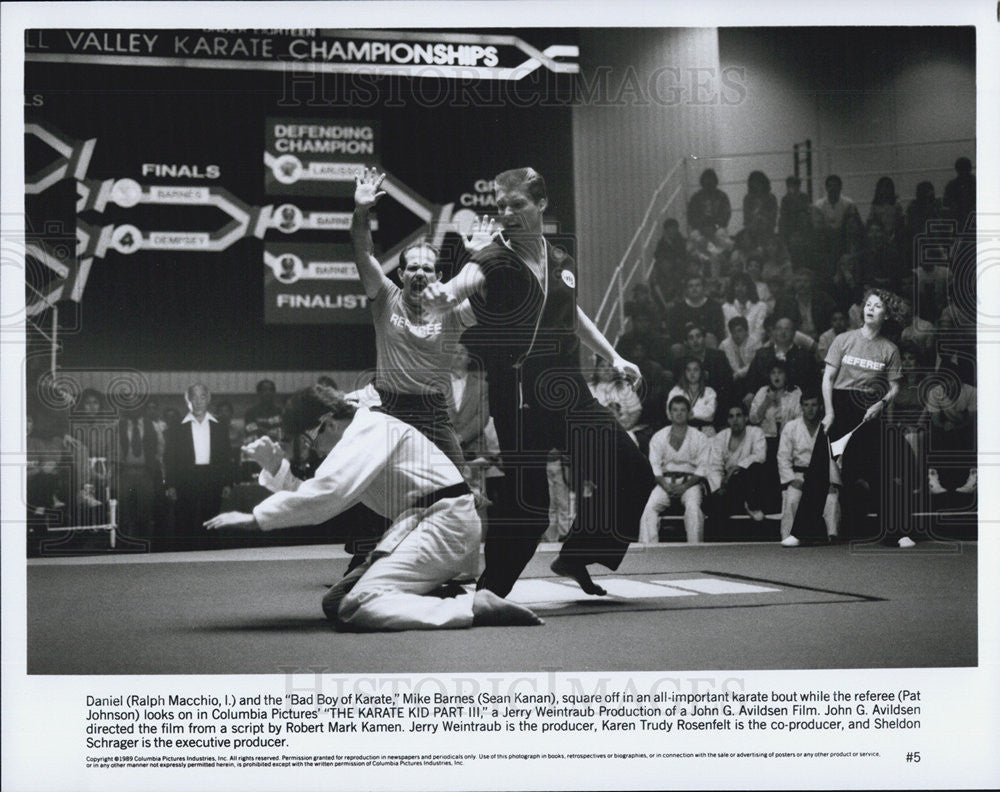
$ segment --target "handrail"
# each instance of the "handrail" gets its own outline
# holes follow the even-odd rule
[[[651,198],[645,214],[641,222],[638,226],[618,265],[612,274],[612,278],[604,297],[594,317],[594,322],[598,323],[608,299],[615,289],[614,277],[618,270],[623,268],[627,259],[631,255],[632,249],[642,230],[648,221],[652,210],[657,201],[659,195],[683,164],[684,160],[680,158],[654,192]]]

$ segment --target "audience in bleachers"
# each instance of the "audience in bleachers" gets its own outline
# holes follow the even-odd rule
[[[730,236],[731,205],[714,171],[706,170],[686,207],[687,239],[676,218],[665,218],[647,283],[632,284],[623,311],[628,319],[615,347],[643,376],[636,391],[602,359],[595,366],[591,389],[649,457],[657,482],[641,518],[640,541],[659,541],[661,513],[678,510],[688,542],[733,537],[734,516],[753,533],[767,512],[771,531],[780,511],[780,539],[791,545],[800,501],[826,536],[842,534],[836,477],[803,501],[808,471],[825,411],[819,391],[829,350],[844,347],[844,334],[865,325],[864,303],[870,288],[887,289],[905,299],[898,303],[899,328],[887,323],[879,332],[900,350],[902,378],[884,419],[906,439],[921,467],[918,476],[929,496],[973,495],[976,489],[975,374],[969,358],[976,322],[956,292],[968,293],[970,274],[956,270],[953,240],[927,224],[952,219],[963,230],[975,211],[975,182],[969,160],[961,157],[940,201],[931,182],[922,181],[905,209],[890,176],[877,179],[866,221],[833,173],[824,180],[825,195],[811,205],[798,177],[789,177],[780,205],[763,170],[750,172],[743,202],[743,226]],[[280,404],[272,380],[257,383],[256,402],[239,421],[229,401],[219,401],[216,413],[233,463],[225,476],[217,470],[216,429],[209,431],[211,451],[199,450],[198,468],[212,466],[210,482],[179,481],[180,445],[191,447],[191,414],[182,425],[178,411],[151,398],[140,413],[110,410],[97,390],[83,390],[70,414],[69,432],[40,431],[37,422],[28,422],[28,502],[31,510],[57,514],[64,524],[88,524],[106,520],[106,500],[117,497],[123,534],[139,538],[172,537],[176,510],[202,513],[180,489],[190,490],[211,509],[230,482],[256,480],[255,464],[236,471],[240,446],[266,434],[287,444],[304,479],[317,464],[302,438],[280,438]],[[489,439],[487,385],[461,346],[452,372],[453,418],[468,463],[501,475],[502,463]],[[550,541],[567,534],[577,507],[566,460],[554,454],[549,461]],[[176,528],[183,545],[194,545],[197,532],[190,526]],[[200,397],[199,424],[207,410],[207,390]],[[175,501],[165,500],[164,472]]]
[[[781,538],[789,537],[823,410],[818,392],[827,355],[836,338],[865,324],[864,302],[871,288],[886,289],[905,298],[898,305],[899,326],[887,325],[882,332],[902,350],[903,380],[885,420],[895,424],[922,461],[965,448],[969,459],[916,474],[931,494],[975,492],[974,378],[963,360],[974,337],[974,324],[955,300],[954,243],[927,222],[953,218],[962,230],[975,208],[974,179],[968,159],[959,158],[941,204],[930,182],[921,182],[908,206],[899,199],[893,179],[885,175],[876,181],[866,221],[852,199],[843,194],[843,181],[833,173],[824,180],[825,194],[811,206],[799,178],[789,176],[779,208],[765,173],[752,170],[743,201],[743,228],[734,231],[727,259],[729,204],[720,195],[716,173],[706,170],[686,209],[690,236],[685,259],[679,224],[668,218],[657,251],[649,288],[661,299],[638,323],[644,330],[639,354],[668,341],[674,385],[666,398],[685,397],[684,422],[676,421],[652,437],[649,454],[662,458],[664,438],[674,426],[676,452],[685,433],[696,427],[710,434],[722,421],[739,426],[742,418],[765,437],[766,455],[759,480],[764,499],[755,505],[768,512],[781,508]],[[729,534],[720,514],[732,515],[747,509],[732,492],[719,489],[717,469],[697,489],[707,495],[708,535],[719,539]],[[836,483],[809,508],[822,515],[827,536],[838,534],[839,507]],[[643,536],[656,541],[659,515],[672,501],[661,482],[647,504]],[[713,390],[716,405],[730,405],[730,393],[743,400],[743,410],[717,408],[712,419],[708,407]],[[686,495],[688,535],[700,532],[690,505],[699,495]],[[619,348],[627,357],[638,339],[632,324]],[[940,369],[938,384],[928,390],[921,385],[926,370]],[[723,296],[717,314],[711,291],[721,286]],[[709,267],[704,251],[711,242],[715,259]],[[684,290],[669,303],[671,288]],[[690,463],[683,473],[694,475]]]

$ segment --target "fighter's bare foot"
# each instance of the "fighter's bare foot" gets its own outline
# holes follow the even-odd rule
[[[508,601],[500,597],[493,592],[486,589],[481,589],[475,592],[473,603],[473,624],[477,626],[529,626],[540,625],[545,623],[528,608]]]
[[[558,575],[574,579],[585,593],[592,595],[601,596],[607,595],[607,591],[592,580],[585,564],[568,560],[560,556],[552,562],[550,569]]]

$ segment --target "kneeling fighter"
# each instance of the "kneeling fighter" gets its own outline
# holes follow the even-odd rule
[[[477,625],[534,625],[542,622],[533,612],[484,590],[443,599],[429,594],[465,569],[470,555],[479,551],[481,526],[472,495],[459,472],[443,452],[416,429],[391,416],[352,405],[338,392],[319,385],[294,393],[281,414],[285,434],[302,435],[324,458],[312,480],[300,481],[291,475],[288,462],[270,446],[266,454],[260,446],[248,449],[265,467],[264,478],[276,492],[254,508],[252,514],[233,512],[218,515],[205,523],[207,529],[272,530],[322,522],[361,502],[392,522],[366,564],[350,573],[353,587],[345,580],[333,587],[323,599],[324,613],[340,628],[360,631],[455,628]]]

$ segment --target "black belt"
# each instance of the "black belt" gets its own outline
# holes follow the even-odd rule
[[[808,466],[793,466],[792,469],[795,472],[799,472],[804,473],[808,471]]]
[[[458,497],[467,494],[471,494],[471,491],[465,482],[461,482],[428,493],[418,498],[412,505],[413,508],[417,508],[426,509],[443,499]]]

